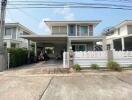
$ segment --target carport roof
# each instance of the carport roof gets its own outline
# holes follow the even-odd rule
[[[26,39],[37,42],[37,41],[39,42],[43,41],[41,42],[55,42],[66,41],[67,40],[67,36],[60,36],[46,35],[22,35],[21,37],[25,39]]]
[[[55,42],[59,43],[63,43],[67,41],[67,39],[70,39],[72,41],[77,42],[75,41],[81,42],[81,41],[83,42],[86,41],[84,42],[89,41],[100,41],[104,38],[100,37],[92,37],[94,36],[90,37],[92,36],[87,37],[83,36],[79,37],[81,36],[75,37],[77,36],[62,36],[58,35],[60,36],[54,35],[22,35],[21,37],[25,39],[26,39],[37,42],[53,43],[57,43]]]

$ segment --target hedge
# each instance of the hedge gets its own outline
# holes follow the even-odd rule
[[[30,63],[28,62],[33,63],[34,61],[34,52],[32,51],[30,51],[30,59],[28,59],[28,50],[27,49],[19,48],[11,48],[6,50],[8,51],[6,52],[10,53],[10,67],[15,67],[23,65]]]

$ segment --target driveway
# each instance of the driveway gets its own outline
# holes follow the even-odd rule
[[[20,72],[22,70],[23,72],[23,69],[20,70],[14,70],[14,74],[13,74],[13,69],[10,74],[10,71],[1,72],[0,75],[0,100],[131,100],[132,98],[132,71],[130,70],[124,71],[119,73],[117,72],[110,72],[90,71],[77,73],[61,74],[29,74],[31,75],[22,73],[18,74],[19,73],[15,74],[18,71]]]

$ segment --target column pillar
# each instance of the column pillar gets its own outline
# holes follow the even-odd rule
[[[71,46],[71,41],[72,40],[68,39],[67,44],[67,51],[68,53]]]
[[[77,31],[78,31],[77,27],[77,23],[76,25],[76,37],[78,32]]]
[[[9,41],[7,41],[7,48],[11,48],[11,42]]]
[[[28,40],[28,63],[30,63],[30,40]]]
[[[122,37],[121,40],[122,47],[122,51],[126,49],[125,48],[124,37]]]
[[[114,50],[114,41],[112,39],[111,46],[111,50]]]
[[[103,36],[103,51],[106,51],[107,50],[107,46],[105,45],[107,45],[106,42],[106,36]]]
[[[36,58],[37,56],[37,43],[35,41],[35,45],[34,52]]]
[[[96,42],[94,40],[93,45],[93,51],[95,51]]]

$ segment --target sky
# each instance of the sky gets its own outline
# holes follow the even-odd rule
[[[106,9],[97,9],[87,8],[83,9],[79,8],[46,8],[42,9],[7,9],[6,14],[6,22],[18,22],[25,26],[37,34],[44,35],[49,35],[49,31],[47,26],[45,25],[44,20],[102,20],[102,22],[98,25],[96,27],[94,33],[95,36],[100,35],[101,35],[101,32],[106,28],[116,25],[125,20],[131,20],[132,18],[132,10],[124,10]],[[117,2],[105,2],[98,0],[100,1],[94,0],[76,0],[73,2],[79,2],[96,3],[110,3],[117,4],[121,4],[123,3]],[[68,1],[71,2],[71,0],[62,0],[60,1],[68,2]],[[46,1],[58,1],[60,0],[43,0]],[[14,0],[9,0],[12,1],[16,1]],[[130,3],[129,4],[126,3],[128,6]]]

